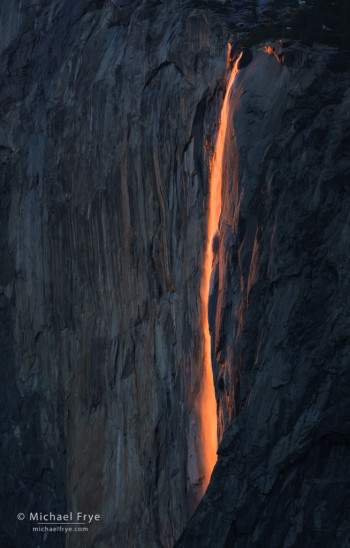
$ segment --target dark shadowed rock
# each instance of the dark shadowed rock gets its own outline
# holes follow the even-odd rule
[[[252,52],[251,49],[247,48],[245,48],[242,50],[242,54],[239,60],[238,65],[238,70],[239,70],[249,65],[251,62],[253,58]]]
[[[281,66],[275,55],[256,52],[248,70],[242,74],[236,94],[232,94],[232,126],[228,129],[230,152],[224,181],[219,253],[220,283],[217,295],[215,330],[211,326],[213,359],[225,356],[224,369],[214,363],[219,413],[219,431],[223,436],[218,451],[219,458],[206,494],[176,547],[185,548],[321,547],[336,548],[349,546],[350,478],[350,402],[349,339],[345,334],[349,328],[350,302],[346,296],[350,288],[350,262],[344,251],[349,241],[348,214],[350,206],[350,157],[343,147],[350,139],[350,113],[349,73],[333,74],[326,69],[332,50],[297,46],[291,70],[288,65]],[[239,247],[238,261],[231,260],[234,247]]]
[[[220,245],[219,237],[218,233],[216,233],[213,238],[212,243],[212,250],[214,255],[216,255],[218,253],[219,249],[219,243]]]
[[[277,45],[271,57],[260,48],[244,51],[230,111],[219,239],[212,242],[215,253],[209,302],[209,318],[220,437],[219,456],[208,491],[190,523],[189,518],[201,496],[201,458],[196,398],[201,387],[203,356],[200,285],[205,247],[208,169],[204,151],[210,139],[215,140],[230,33],[223,20],[206,9],[193,9],[183,2],[53,0],[32,2],[9,0],[1,6],[0,59],[0,345],[3,381],[0,389],[1,471],[0,545],[60,548],[171,547],[185,529],[178,545],[190,547],[344,548],[349,541],[350,455],[349,400],[350,263],[349,196],[350,89],[348,72],[328,73],[329,50],[292,45],[293,59]],[[101,514],[101,523],[80,536],[33,533],[29,520],[19,523],[16,514],[34,512],[86,511]],[[255,16],[247,3],[233,0],[235,24]],[[258,2],[257,17],[269,3]],[[278,54],[286,55],[284,64],[276,62]]]
[[[297,63],[297,52],[292,49],[291,49],[283,51],[279,56],[280,60],[282,64],[288,67],[291,67]]]
[[[0,413],[2,440],[0,545],[63,547],[112,546],[173,546],[201,497],[199,425],[194,406],[202,378],[202,348],[199,288],[204,249],[207,168],[204,156],[205,128],[218,114],[211,95],[224,73],[228,33],[210,13],[191,9],[179,10],[176,2],[165,3],[68,0],[39,1],[34,5],[9,0],[0,12],[1,88],[0,153],[0,263],[0,341],[3,376]],[[67,537],[32,532],[28,519],[20,524],[15,515],[35,511],[63,513],[69,510],[100,513],[102,522],[84,534]]]

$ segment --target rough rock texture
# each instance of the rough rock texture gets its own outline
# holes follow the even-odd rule
[[[239,74],[232,95],[232,124],[227,138],[226,175],[223,184],[223,206],[210,304],[216,383],[222,441],[218,451],[219,457],[207,493],[176,547],[320,547],[335,548],[350,546],[350,372],[349,368],[350,288],[348,248],[349,243],[350,167],[349,141],[350,133],[350,110],[349,73],[333,74],[327,68],[335,53],[317,46],[310,50],[294,44],[281,52],[276,44],[269,52],[254,50],[254,60]]]
[[[1,544],[5,546],[94,547],[172,546],[186,525],[201,493],[198,421],[192,406],[200,387],[202,356],[199,289],[205,238],[207,175],[204,145],[213,132],[222,98],[226,43],[230,36],[222,21],[205,9],[192,9],[187,2],[126,2],[105,0],[9,0],[0,6],[1,85],[0,90],[0,263],[0,336],[3,379],[0,410],[1,444]],[[218,241],[217,292],[210,301],[216,312],[212,326],[215,367],[220,433],[227,427],[209,490],[179,544],[185,546],[341,546],[348,536],[349,488],[347,343],[349,316],[347,247],[349,239],[348,155],[350,111],[347,75],[327,72],[328,50],[292,47],[272,55],[254,49],[252,61],[241,70],[231,105],[236,134],[227,157],[229,175],[223,184],[224,205]],[[101,523],[85,533],[68,536],[33,534],[28,520],[17,522],[17,512],[67,512],[101,513]],[[251,14],[251,3],[237,2],[232,16],[236,22]],[[257,2],[258,12],[267,2]]]
[[[2,545],[62,546],[66,540],[59,535],[31,534],[29,522],[18,523],[16,513],[81,511],[102,514],[101,523],[86,533],[67,537],[67,546],[171,546],[178,538],[201,495],[198,419],[191,410],[202,379],[199,285],[204,245],[207,183],[203,144],[203,120],[207,100],[224,74],[226,37],[220,25],[204,13],[169,3],[159,7],[150,2],[57,1],[13,2],[2,5],[1,56],[1,271],[2,356],[6,380],[1,407],[2,449]]]

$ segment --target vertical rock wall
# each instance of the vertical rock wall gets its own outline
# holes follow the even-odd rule
[[[10,0],[1,6],[0,158],[1,206],[0,338],[3,374],[7,384],[1,390],[2,476],[1,541],[4,546],[38,544],[42,546],[173,546],[200,497],[200,448],[193,402],[200,388],[202,354],[199,289],[204,246],[207,176],[203,147],[218,115],[228,33],[212,16],[181,3],[45,0],[36,3]],[[241,71],[232,103],[231,138],[227,154],[221,219],[211,301],[211,327],[221,443],[218,462],[208,492],[178,545],[185,546],[339,547],[349,542],[347,517],[349,513],[348,306],[349,100],[349,75],[326,68],[334,52],[316,46],[313,50],[292,46],[271,55],[256,49],[251,63]],[[32,535],[28,521],[18,522],[17,512],[100,512],[102,522],[83,535]]]
[[[201,348],[199,286],[205,234],[206,166],[203,156],[203,121],[208,99],[224,69],[224,48],[226,40],[220,28],[205,14],[172,4],[54,1],[10,3],[2,7],[1,60],[1,250],[2,353],[7,384],[2,400],[4,515],[2,538],[3,544],[64,546],[63,536],[31,534],[29,522],[18,523],[16,513],[78,511],[101,514],[101,522],[85,534],[67,536],[67,546],[171,546],[180,534],[200,497],[200,453],[197,418],[190,411],[201,382]]]
[[[349,263],[347,250],[349,240],[350,110],[349,73],[344,70],[333,72],[337,52],[316,46],[312,49],[290,44],[284,48],[280,43],[268,52],[255,48],[252,62],[241,70],[232,99],[232,128],[227,140],[227,154],[217,260],[213,275],[211,326],[222,442],[218,449],[219,457],[207,493],[177,546],[186,547],[320,547],[335,548],[349,546],[350,475],[349,424]]]

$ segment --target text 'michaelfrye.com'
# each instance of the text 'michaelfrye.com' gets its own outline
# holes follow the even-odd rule
[[[61,532],[65,533],[76,532],[85,532],[89,530],[89,528],[85,526],[90,525],[94,522],[99,522],[101,518],[100,514],[77,512],[71,512],[64,514],[56,514],[51,512],[47,513],[37,512],[30,512],[27,516],[23,513],[17,513],[17,518],[19,521],[23,521],[27,518],[31,522],[35,522],[35,526],[33,526],[33,532]]]

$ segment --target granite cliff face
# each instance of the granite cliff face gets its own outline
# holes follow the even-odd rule
[[[232,37],[223,20],[206,8],[194,9],[184,3],[43,0],[36,4],[12,1],[1,7],[1,217],[1,343],[4,385],[1,394],[2,467],[1,540],[4,546],[174,546],[201,497],[201,464],[199,423],[194,404],[200,390],[203,358],[199,290],[205,246],[208,173],[204,150],[215,138],[216,125],[224,91],[226,43]],[[220,440],[219,457],[209,489],[180,540],[179,546],[342,546],[348,539],[349,488],[348,328],[349,134],[350,118],[349,73],[331,71],[336,52],[328,48],[276,43],[274,53],[253,47],[251,62],[241,68],[232,100],[231,135],[223,184],[223,205],[210,303]],[[66,535],[33,533],[29,521],[18,522],[17,512],[99,512],[102,521],[84,533]],[[236,56],[242,47],[238,39],[233,48]]]
[[[203,155],[203,116],[208,98],[223,74],[225,37],[205,13],[168,5],[159,9],[147,3],[75,2],[50,2],[14,4],[2,13],[5,28],[2,50],[2,247],[3,355],[9,372],[3,407],[4,508],[7,523],[3,533],[4,545],[25,545],[29,538],[41,545],[62,546],[65,540],[57,535],[30,535],[29,522],[17,523],[16,513],[81,511],[102,514],[101,525],[67,539],[67,546],[172,546],[200,497],[198,421],[190,411],[201,380],[201,339],[198,298],[203,243],[205,235],[206,166]]]
[[[349,156],[348,145],[350,122],[349,74],[335,74],[326,68],[334,63],[334,52],[320,47],[311,50],[296,44],[276,45],[265,51],[254,50],[253,61],[241,71],[232,98],[232,121],[223,190],[223,209],[220,224],[210,300],[212,345],[217,393],[221,442],[218,452],[219,457],[207,492],[189,526],[176,546],[189,547],[233,547],[344,547],[350,544],[349,511],[349,474],[350,466],[349,429],[349,286],[347,248],[349,236]]]

